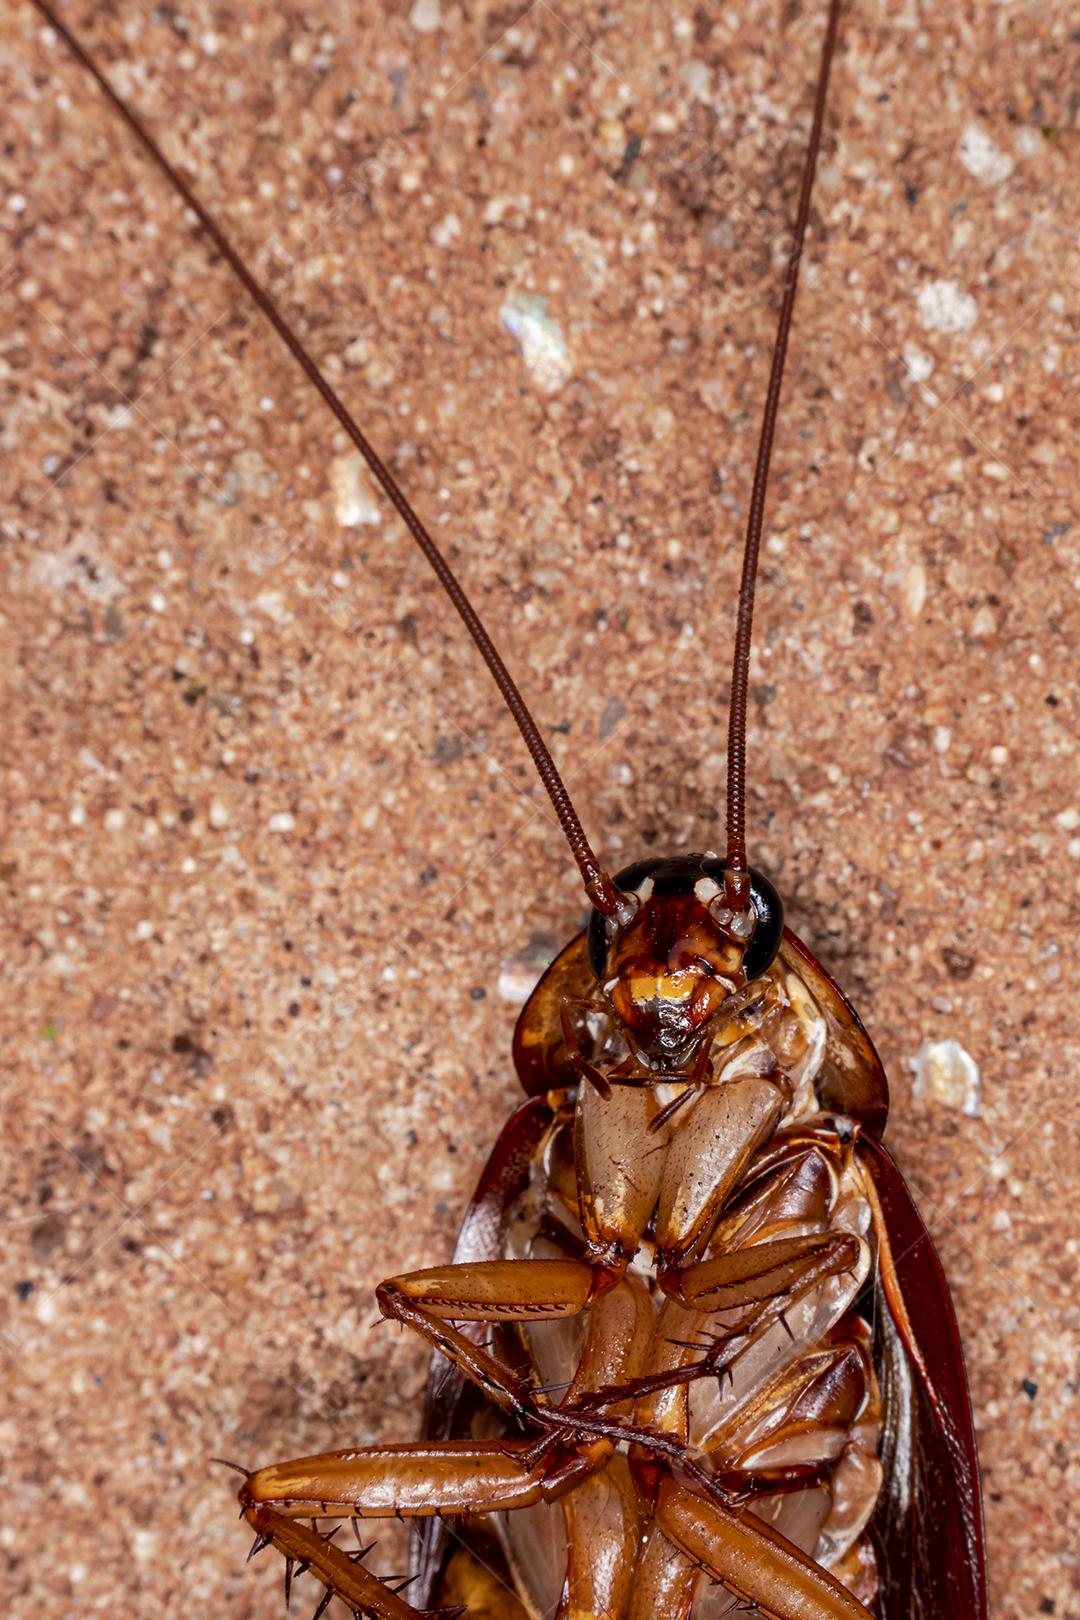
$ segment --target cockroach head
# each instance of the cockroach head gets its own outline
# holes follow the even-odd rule
[[[724,860],[715,854],[697,854],[642,860],[618,872],[613,880],[621,901],[615,916],[592,910],[588,938],[590,964],[621,1022],[644,1049],[662,1053],[681,1050],[690,1045],[728,997],[769,968],[779,947],[783,924],[783,906],[776,889],[760,872],[750,869],[750,910],[735,913],[726,902]]]

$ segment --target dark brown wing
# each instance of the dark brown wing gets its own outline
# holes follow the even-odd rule
[[[455,1264],[500,1258],[503,1251],[506,1212],[521,1194],[555,1116],[543,1097],[534,1096],[518,1107],[505,1124],[484,1167],[462,1223],[453,1256]],[[422,1437],[432,1440],[457,1438],[468,1432],[471,1388],[453,1362],[436,1352],[430,1363]],[[441,1519],[416,1519],[411,1540],[410,1571],[416,1578],[409,1600],[419,1607],[431,1604],[448,1555],[448,1530]],[[463,1324],[462,1331],[483,1338],[484,1324]]]
[[[882,1620],[987,1620],[986,1563],[979,1471],[970,1399],[955,1314],[940,1260],[901,1174],[885,1148],[871,1134],[860,1136],[858,1152],[872,1179],[877,1201],[878,1253],[875,1294],[875,1330],[885,1418],[882,1452],[886,1483],[872,1524],[883,1583]]]

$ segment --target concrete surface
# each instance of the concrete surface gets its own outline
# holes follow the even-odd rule
[[[374,505],[326,414],[97,94],[25,4],[9,0],[3,50],[2,338],[4,631],[3,1352],[4,1553],[11,1615],[254,1616],[280,1612],[279,1567],[241,1565],[248,1544],[214,1454],[249,1462],[416,1432],[423,1353],[373,1322],[377,1279],[448,1254],[461,1206],[516,1091],[508,1060],[513,1001],[583,914],[570,862],[485,675],[397,523]],[[1064,0],[955,7],[855,0],[845,21],[786,392],[760,592],[751,747],[753,849],[785,890],[794,924],[854,997],[885,1057],[896,1096],[889,1137],[939,1241],[965,1337],[985,1471],[995,1620],[1076,1615],[1076,1344],[1077,998],[1069,947],[1080,873],[1075,693],[1080,282],[1075,12]],[[718,840],[732,585],[821,20],[808,5],[464,7],[450,3],[88,7],[65,8],[264,273],[448,547],[549,731],[589,829],[612,862]],[[971,1094],[949,1039],[978,1067],[976,1114],[957,1105]]]

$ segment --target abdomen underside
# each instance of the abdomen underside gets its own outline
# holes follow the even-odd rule
[[[780,958],[750,1005],[724,1029],[715,1083],[673,1109],[684,1087],[616,1087],[607,1099],[586,1083],[557,1095],[550,1122],[536,1142],[525,1186],[504,1210],[498,1242],[502,1259],[587,1261],[600,1243],[612,1241],[628,1206],[645,1222],[642,1241],[621,1281],[563,1320],[498,1325],[492,1343],[554,1403],[603,1388],[606,1413],[638,1431],[670,1437],[697,1466],[870,1607],[877,1588],[875,1558],[867,1528],[881,1493],[881,1406],[872,1353],[872,1331],[858,1308],[874,1261],[872,1194],[858,1150],[858,1125],[823,1108],[817,1085],[826,1062],[827,1019],[794,965]],[[559,1613],[567,1592],[605,1615],[668,1614],[711,1620],[738,1610],[741,1600],[698,1569],[679,1532],[681,1505],[672,1498],[667,1519],[648,1502],[649,1449],[631,1440],[617,1444],[606,1465],[559,1499],[489,1519],[476,1557],[502,1563],[527,1614],[546,1619]],[[510,1432],[502,1412],[485,1402],[469,1418],[468,1433],[486,1439]],[[612,1061],[610,1028],[589,1019],[590,1056],[599,1064]]]

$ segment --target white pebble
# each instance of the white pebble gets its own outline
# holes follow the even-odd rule
[[[125,816],[123,810],[118,808],[114,808],[107,811],[104,817],[104,825],[108,831],[119,831],[125,826]]]
[[[564,334],[549,314],[546,299],[523,294],[513,294],[503,304],[499,313],[501,324],[510,334],[519,348],[523,362],[537,384],[545,392],[554,393],[568,380],[572,370]]]
[[[213,800],[209,808],[208,817],[210,825],[220,829],[228,823],[229,813],[227,806],[219,800]]]
[[[511,961],[503,964],[497,983],[497,993],[500,999],[514,1005],[522,1005],[528,998],[535,986],[540,975],[540,969]]]
[[[957,153],[963,165],[972,175],[990,185],[998,185],[1008,178],[1014,167],[1014,161],[1008,154],[1002,151],[978,124],[970,123],[962,133],[957,149]]]
[[[447,248],[451,247],[462,238],[463,231],[460,219],[455,213],[449,213],[432,228],[430,235],[433,242],[438,247]]]
[[[1075,807],[1070,807],[1058,813],[1055,819],[1058,826],[1067,831],[1071,831],[1080,826],[1080,811]]]
[[[161,592],[156,592],[150,596],[149,604],[153,612],[160,614],[165,612],[167,607],[167,599]]]
[[[970,1117],[979,1117],[981,1105],[981,1077],[977,1063],[961,1044],[952,1037],[932,1042],[924,1042],[911,1065],[914,1072],[912,1095],[919,1100],[930,1099],[947,1107],[960,1110]]]
[[[954,281],[941,279],[928,283],[920,290],[917,301],[920,320],[925,329],[951,334],[969,330],[977,321],[978,309],[975,300]]]
[[[151,939],[154,934],[154,925],[149,919],[143,919],[137,925],[135,931],[135,936],[137,940],[144,941]]]
[[[711,71],[707,63],[699,59],[690,59],[679,68],[679,76],[691,96],[700,102],[708,102],[711,92]]]
[[[290,812],[278,812],[271,816],[268,823],[269,830],[273,832],[284,833],[292,831],[295,826],[295,819]]]
[[[934,359],[913,347],[907,347],[903,353],[903,358],[908,374],[912,380],[918,383],[925,382],[932,374],[934,370]]]
[[[420,34],[435,32],[440,28],[442,21],[441,7],[438,0],[415,0],[409,14],[409,23]]]
[[[358,452],[349,451],[333,458],[330,465],[330,480],[335,502],[335,515],[339,524],[346,527],[358,527],[362,525],[378,525],[381,520],[381,513],[372,494],[365,465]]]
[[[70,810],[68,819],[70,824],[76,827],[80,827],[85,823],[86,817],[85,807],[80,803],[76,803]]]
[[[926,602],[927,590],[927,576],[925,567],[917,562],[906,569],[901,581],[901,597],[904,610],[907,616],[913,618],[920,614]]]
[[[144,1528],[135,1530],[131,1538],[131,1546],[135,1559],[142,1564],[149,1564],[157,1557],[159,1540],[156,1533]]]

